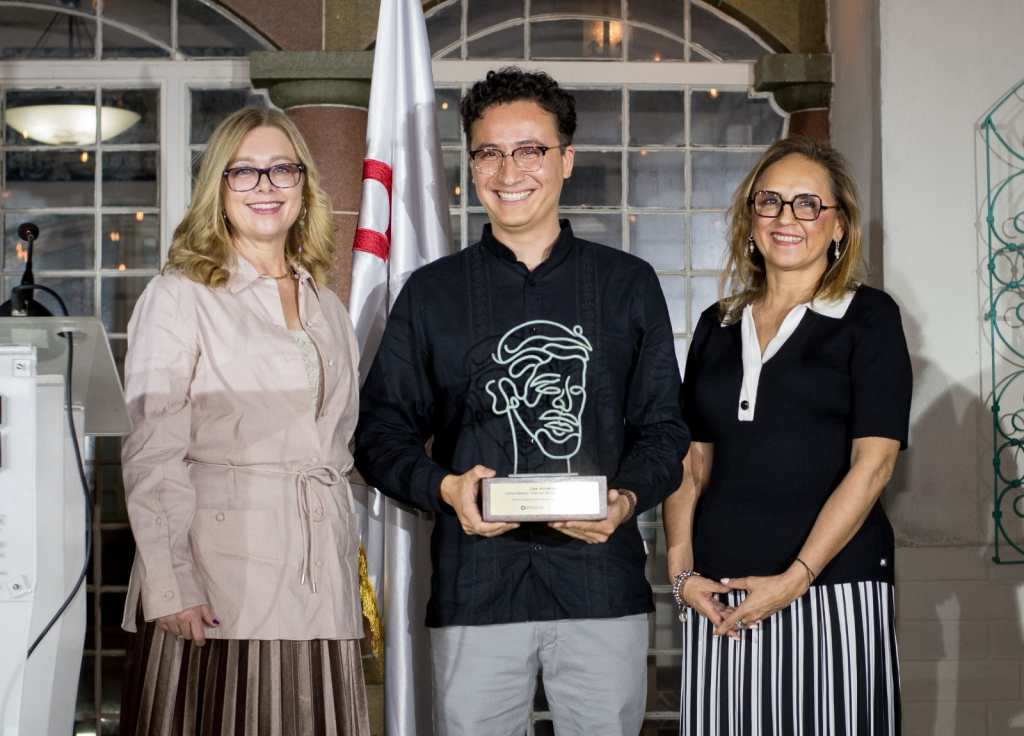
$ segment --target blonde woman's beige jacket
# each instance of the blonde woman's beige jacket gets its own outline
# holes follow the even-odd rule
[[[316,285],[308,273],[298,268],[300,320],[320,355],[324,385],[318,402],[311,392],[302,352],[285,324],[275,280],[259,275],[250,263],[238,257],[225,287],[209,288],[173,272],[153,278],[138,301],[128,327],[125,391],[133,429],[123,442],[122,461],[128,512],[137,547],[122,626],[134,631],[139,601],[147,621],[207,602],[221,625],[206,630],[207,637],[239,639],[351,639],[363,636],[358,583],[359,528],[347,475],[353,465],[349,445],[358,415],[358,352],[348,314],[334,293]]]

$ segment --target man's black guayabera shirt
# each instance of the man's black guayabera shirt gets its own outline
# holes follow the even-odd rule
[[[355,456],[357,468],[368,481],[390,497],[436,514],[432,540],[432,591],[426,618],[427,626],[476,625],[551,619],[616,617],[651,611],[653,598],[644,573],[646,553],[634,518],[619,528],[606,544],[586,544],[539,523],[529,523],[496,538],[465,535],[452,508],[439,498],[440,481],[448,473],[460,474],[481,463],[503,476],[517,473],[572,473],[607,476],[609,487],[632,490],[638,497],[638,512],[652,507],[677,488],[689,439],[680,411],[681,387],[667,307],[656,275],[646,262],[623,252],[575,238],[565,220],[548,259],[530,273],[486,226],[480,243],[421,268],[412,275],[396,301],[362,395]],[[424,451],[425,442],[433,436],[431,456]]]

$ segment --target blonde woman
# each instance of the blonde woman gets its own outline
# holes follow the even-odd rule
[[[347,476],[353,462],[348,447],[358,411],[357,350],[347,313],[325,282],[334,247],[330,209],[308,149],[294,125],[280,112],[245,108],[228,117],[214,132],[198,175],[192,204],[175,233],[165,271],[147,286],[129,322],[125,382],[133,430],[123,443],[123,466],[128,509],[137,549],[123,625],[137,631],[122,709],[122,734],[300,733],[366,735],[369,730],[359,644],[362,632],[358,582],[358,531]]]
[[[893,531],[878,499],[907,440],[912,377],[898,306],[887,294],[857,282],[862,230],[854,184],[839,154],[807,140],[789,140],[773,144],[741,185],[732,204],[727,297],[702,314],[691,341],[684,382],[684,412],[694,440],[684,464],[684,483],[664,504],[670,576],[683,624],[681,734],[896,734],[900,732],[900,690],[893,607]]]

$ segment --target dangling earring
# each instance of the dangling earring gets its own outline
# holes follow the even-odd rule
[[[308,207],[304,205],[297,222],[297,226],[301,229],[305,229],[306,220],[306,216],[308,212]]]
[[[748,235],[747,242],[747,246],[748,254],[752,257],[756,249],[755,241],[752,235]]]
[[[834,260],[838,261],[840,257],[840,246],[839,241],[834,239],[833,244],[834,248],[833,249]]]

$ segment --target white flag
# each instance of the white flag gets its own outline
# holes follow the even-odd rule
[[[380,342],[388,312],[408,276],[417,268],[449,252],[447,189],[437,126],[430,50],[420,0],[381,0],[368,116],[367,145],[359,223],[354,243],[350,311],[361,350],[360,374],[364,380]],[[366,489],[367,515],[363,536],[371,581],[375,584],[383,614],[385,647],[385,733],[389,736],[427,736],[432,733],[431,675],[427,634],[423,622],[429,590],[430,569],[429,536],[433,522],[424,515],[394,503]]]

